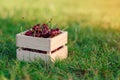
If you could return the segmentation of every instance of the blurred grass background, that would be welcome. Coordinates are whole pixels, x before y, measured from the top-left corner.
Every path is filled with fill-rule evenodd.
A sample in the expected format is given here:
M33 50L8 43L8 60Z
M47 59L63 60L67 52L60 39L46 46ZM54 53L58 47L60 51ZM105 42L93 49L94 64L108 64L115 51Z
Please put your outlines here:
M120 78L120 23L120 1L118 0L59 0L61 1L55 0L4 0L0 0L0 80L52 80L56 79L57 80L63 80L61 79L70 80L77 80L81 79L86 80L86 79L91 80L119 80ZM54 25L58 25L60 29L68 31L69 35L68 42L69 53L69 57L65 60L62 61L58 61L54 64L46 64L41 61L38 61L30 63L18 61L16 58L16 48L15 37L17 33L21 32L21 27L25 30L38 23L45 23L49 21L51 18L52 20L52 24Z
M9 18L17 19L17 20L22 18L23 17L28 20L35 21L33 20L45 21L51 18L53 19L53 22L61 24L59 23L63 24L61 25L68 23L66 22L70 22L75 21L79 23L81 22L87 24L95 25L101 23L103 27L107 27L110 26L114 28L118 28L120 24L120 18L118 18L120 15L120 1L118 0L96 0L98 1L94 0L60 0L62 1L50 0L52 1L47 0L41 1L43 0L18 0L20 1L12 0L1 0L0 5L0 12L1 18L6 18L11 17Z

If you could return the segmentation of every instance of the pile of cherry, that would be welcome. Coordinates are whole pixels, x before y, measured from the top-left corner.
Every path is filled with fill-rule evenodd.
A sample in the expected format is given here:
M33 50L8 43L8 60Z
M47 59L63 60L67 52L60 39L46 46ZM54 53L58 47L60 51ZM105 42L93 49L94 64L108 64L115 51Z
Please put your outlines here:
M51 38L61 33L61 32L59 28L52 29L51 30L47 24L41 24L43 25L38 24L34 26L33 26L31 30L26 31L25 34L27 36L40 37L47 38ZM38 50L34 49L25 48L21 48L24 50L34 52L40 53L47 54L47 51ZM60 47L52 51L51 53L53 53L58 50L62 48L63 46Z
M61 30L60 32L59 28L52 29L51 30L47 24L41 24L43 25L38 24L34 26L33 26L31 30L29 30L24 34L27 36L40 37L47 38L51 38L61 33Z

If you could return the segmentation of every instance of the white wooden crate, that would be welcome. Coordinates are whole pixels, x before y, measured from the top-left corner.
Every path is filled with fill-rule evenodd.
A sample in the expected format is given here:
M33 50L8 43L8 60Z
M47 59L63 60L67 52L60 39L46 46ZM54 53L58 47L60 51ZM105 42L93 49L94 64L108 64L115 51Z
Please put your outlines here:
M45 38L33 37L24 35L24 32L20 33L16 35L16 43L17 47L19 47L17 50L17 56L18 60L31 61L32 61L37 58L41 58L42 60L47 61L51 60L53 61L57 59L61 59L59 60L67 58L68 50L67 51L67 46L64 45L67 44L67 36L68 36L67 32L63 31L62 32L62 33L52 38ZM28 51L21 49L23 48L35 49L38 50L47 51L47 54L40 53ZM60 46L64 46L62 48L58 50L51 54L52 51L60 47Z

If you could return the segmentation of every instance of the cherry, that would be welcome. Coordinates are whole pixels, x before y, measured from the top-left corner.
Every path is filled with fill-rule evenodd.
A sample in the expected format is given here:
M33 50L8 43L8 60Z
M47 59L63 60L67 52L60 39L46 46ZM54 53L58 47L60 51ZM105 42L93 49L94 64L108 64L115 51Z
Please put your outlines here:
M36 32L35 37L41 37L41 33L37 33Z
M38 25L35 25L32 29L37 32L41 31L40 26L40 24L36 24Z
M55 29L51 29L50 36L51 37L53 37L59 34L60 34L60 30L57 28Z
M49 28L47 24L42 24L41 28L44 29L49 30Z
M24 34L27 36L32 36L33 35L33 31L31 30L28 31Z
M51 35L49 33L50 31L50 30L47 24L43 24L42 27L42 37L47 38Z

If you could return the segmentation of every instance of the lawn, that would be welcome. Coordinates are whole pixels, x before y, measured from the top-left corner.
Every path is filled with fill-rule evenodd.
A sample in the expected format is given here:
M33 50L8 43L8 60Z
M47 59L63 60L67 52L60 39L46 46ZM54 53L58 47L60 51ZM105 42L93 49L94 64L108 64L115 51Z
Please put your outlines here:
M0 80L82 80L119 80L120 78L120 23L120 11L119 9L120 5L120 1L118 0L90 0L63 0L59 1L55 0L43 0L45 1L39 0L19 0L21 1L13 0L1 0L0 3ZM57 25L60 29L68 31L69 35L68 42L69 55L68 58L62 61L57 61L54 63L47 64L42 61L41 60L29 63L21 61L16 60L16 37L15 37L17 33L21 32L21 27L25 30L29 28L38 23L47 23L51 18L52 20L52 25Z

